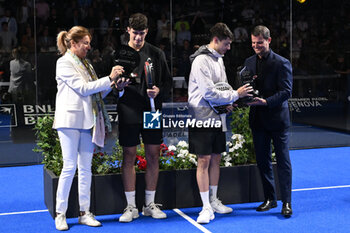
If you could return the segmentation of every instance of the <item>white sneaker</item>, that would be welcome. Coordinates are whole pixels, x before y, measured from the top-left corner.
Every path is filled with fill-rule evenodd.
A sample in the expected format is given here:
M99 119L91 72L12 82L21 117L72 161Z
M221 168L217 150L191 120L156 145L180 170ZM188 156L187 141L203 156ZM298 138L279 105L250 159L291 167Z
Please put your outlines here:
M144 206L143 209L142 214L145 216L151 216L156 219L163 219L167 217L167 216L164 212L159 209L159 206L161 206L161 204L156 204L153 202L148 205L149 206Z
M233 209L224 205L223 205L219 199L216 198L210 202L210 204L214 212L222 214L227 214L232 212L233 210Z
M59 213L55 218L55 223L56 229L61 231L68 230L68 226L66 221L66 217L65 214L61 213Z
M87 211L84 212L86 213L82 216L80 216L78 217L78 221L81 225L82 224L89 226L96 227L101 226L101 223L95 219L95 217L91 212Z
M199 214L199 215L197 219L197 223L203 224L207 224L208 223L215 218L215 216L212 208L208 207L203 207L202 211Z
M123 214L122 215L119 219L119 222L130 222L134 219L138 218L139 216L139 214L137 208L131 205L128 205L124 210Z

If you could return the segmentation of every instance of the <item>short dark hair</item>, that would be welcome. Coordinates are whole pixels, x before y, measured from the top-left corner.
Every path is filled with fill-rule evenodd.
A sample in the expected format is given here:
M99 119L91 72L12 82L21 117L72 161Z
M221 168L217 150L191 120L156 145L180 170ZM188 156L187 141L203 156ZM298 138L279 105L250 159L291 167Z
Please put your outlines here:
M135 30L143 30L148 28L148 21L147 17L143 14L139 13L134 13L136 14L131 15L129 19L129 27Z
M231 31L226 24L219 22L220 23L216 23L210 30L210 34L211 34L210 38L210 42L214 37L216 37L220 40L224 40L228 38L232 40L234 39L233 33Z
M270 31L267 27L262 25L257 25L259 26L254 27L253 32L252 30L251 35L252 35L256 37L260 35L263 36L264 39L266 39L270 38Z
M13 49L12 51L12 55L14 59L19 60L23 58L26 54L27 53L27 49L24 47L19 46L19 47Z

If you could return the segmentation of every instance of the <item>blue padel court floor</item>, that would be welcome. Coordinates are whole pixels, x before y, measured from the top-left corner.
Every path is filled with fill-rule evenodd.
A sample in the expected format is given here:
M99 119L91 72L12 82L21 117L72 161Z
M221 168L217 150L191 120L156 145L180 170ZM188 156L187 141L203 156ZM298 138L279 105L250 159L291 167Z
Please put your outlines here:
M324 232L350 232L350 147L340 147L336 148L311 149L303 150L291 150L291 156L293 171L293 181L292 204L294 215L286 220L280 213L282 204L280 202L278 207L267 212L256 212L255 208L261 203L251 203L228 205L234 209L233 213L226 215L216 214L215 219L206 225L195 224L200 208L166 210L168 218L164 220L158 220L142 216L130 223L121 223L117 221L120 215L97 216L96 218L102 222L103 226L98 228L93 228L78 224L77 218L68 219L69 232L99 232L170 232L226 232L245 232L249 233L258 232L276 232L280 233L291 232L319 233ZM55 228L54 223L44 204L42 165L14 167L0 168L0 233L15 233L31 232L35 233L58 232Z

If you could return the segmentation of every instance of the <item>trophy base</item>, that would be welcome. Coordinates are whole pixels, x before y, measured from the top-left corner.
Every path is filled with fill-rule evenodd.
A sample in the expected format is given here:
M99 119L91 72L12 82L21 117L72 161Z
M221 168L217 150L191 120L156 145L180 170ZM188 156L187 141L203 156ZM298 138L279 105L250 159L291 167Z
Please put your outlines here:
M254 102L254 98L257 97L261 97L257 95L253 95L255 96L250 96L241 98L234 103L238 105L238 107L246 107L250 105L248 104Z

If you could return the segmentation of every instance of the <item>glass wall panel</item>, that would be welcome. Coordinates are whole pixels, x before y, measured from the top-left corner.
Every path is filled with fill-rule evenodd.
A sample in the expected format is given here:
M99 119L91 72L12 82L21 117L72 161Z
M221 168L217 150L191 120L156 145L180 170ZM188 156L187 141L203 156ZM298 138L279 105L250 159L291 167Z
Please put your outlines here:
M225 22L236 36L224 58L228 81L234 88L238 87L236 79L237 69L243 65L245 59L254 54L250 40L250 32L255 25L264 24L270 28L272 38L271 47L273 51L289 59L293 63L294 86L290 106L292 117L292 131L291 148L299 148L349 145L349 86L349 66L350 52L349 43L350 21L348 1L342 0L327 1L323 0L268 0L262 1L254 0L232 1L192 0L188 1L134 0L125 1L113 0L92 0L88 1L72 0L15 0L13 1L0 1L0 155L0 165L8 165L40 163L41 156L31 151L35 146L35 137L33 129L37 117L54 113L56 89L55 73L56 61L59 56L56 49L56 36L59 31L69 29L75 25L82 25L88 28L93 36L89 58L99 77L107 76L115 62L115 55L122 45L127 44L129 38L126 29L129 17L132 13L141 12L147 15L149 20L149 29L146 40L164 51L173 79L172 102L167 104L169 115L186 110L188 81L191 64L188 57L200 46L209 42L209 29L217 22ZM110 150L117 136L117 124L116 99L111 93L105 100L113 126L113 133L108 136L106 151ZM186 131L174 128L168 128L165 133L166 141L173 142L187 138Z
M349 5L348 1L337 0L333 1L326 1L307 1L299 3L303 1L293 1L293 29L292 52L292 61L294 72L294 82L293 97L290 101L290 108L292 112L295 137L294 136L294 147L316 147L339 146L348 146L350 141L349 134L349 68L349 60L350 56L349 51L349 15L345 13L349 11Z
M26 1L1 1L0 6L0 97L0 165L9 165L39 163L41 161L41 157L31 151L34 147L34 132L32 129L33 122L36 116L35 112L37 93L37 83L36 76L37 72L36 55L35 21L33 4Z

